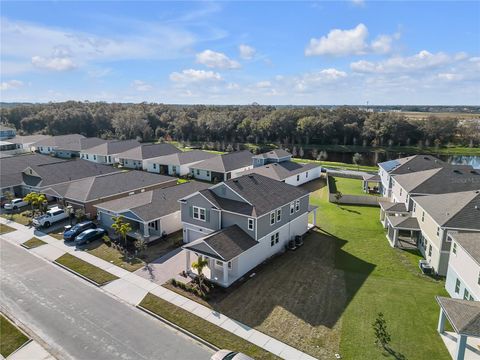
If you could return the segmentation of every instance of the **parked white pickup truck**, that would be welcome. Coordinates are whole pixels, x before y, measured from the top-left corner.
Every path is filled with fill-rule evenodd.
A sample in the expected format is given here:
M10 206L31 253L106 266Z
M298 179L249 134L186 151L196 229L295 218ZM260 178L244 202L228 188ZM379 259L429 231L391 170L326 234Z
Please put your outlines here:
M69 217L68 216L63 209L56 207L49 209L45 214L35 218L32 221L33 226L38 227L42 227L42 226L47 228L54 223L65 219Z

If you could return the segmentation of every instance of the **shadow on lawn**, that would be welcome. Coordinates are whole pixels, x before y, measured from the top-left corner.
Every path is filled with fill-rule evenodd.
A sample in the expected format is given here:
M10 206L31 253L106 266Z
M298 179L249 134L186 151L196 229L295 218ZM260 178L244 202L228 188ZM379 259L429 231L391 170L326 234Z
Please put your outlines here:
M304 322L313 327L322 326L333 328L354 296L374 269L375 265L364 261L342 250L346 241L323 231L315 231L306 237L304 246L293 252L287 252L272 259L255 270L256 276L227 290L226 296L210 303L215 309L254 328L265 322L278 307L282 308ZM343 271L343 266L337 267L337 257L341 258L341 265L348 264L347 271ZM293 319L293 323L285 322L282 326L293 326L299 321Z

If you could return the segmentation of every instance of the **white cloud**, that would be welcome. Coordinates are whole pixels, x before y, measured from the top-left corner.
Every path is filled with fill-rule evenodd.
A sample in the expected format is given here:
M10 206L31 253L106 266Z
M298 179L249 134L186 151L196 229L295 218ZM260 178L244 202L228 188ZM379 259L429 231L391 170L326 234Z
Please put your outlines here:
M346 72L342 71L333 68L329 68L318 71L305 73L300 76L298 76L293 79L293 83L294 89L301 92L310 91L323 87L330 84L334 84L348 76Z
M240 56L242 59L249 60L253 58L256 52L256 50L252 47L248 45L244 44L240 44L239 47Z
M2 82L0 84L0 90L4 91L12 89L16 89L21 87L25 84L21 81L17 80L8 80L10 81Z
M174 82L182 84L189 83L208 82L217 81L221 81L222 79L221 75L217 72L201 70L190 69L186 69L181 72L174 72L170 74L170 80Z
M149 84L144 81L140 80L134 80L131 85L138 91L144 92L149 91L153 90L153 86Z
M326 55L338 56L351 55L360 55L368 53L387 53L391 51L393 40L399 38L400 34L389 35L381 34L369 44L367 40L368 36L368 29L364 24L360 23L355 28L346 30L336 29L331 30L327 35L318 39L312 38L305 50L305 56Z
M42 69L56 71L66 71L74 69L77 67L71 58L67 57L49 57L33 56L31 60L32 65L37 68Z
M270 81L260 81L256 83L256 87L259 88L268 88L272 86L272 85Z
M222 53L210 50L206 50L196 55L196 62L207 66L211 68L232 69L236 69L241 67L238 62L230 59L229 57Z

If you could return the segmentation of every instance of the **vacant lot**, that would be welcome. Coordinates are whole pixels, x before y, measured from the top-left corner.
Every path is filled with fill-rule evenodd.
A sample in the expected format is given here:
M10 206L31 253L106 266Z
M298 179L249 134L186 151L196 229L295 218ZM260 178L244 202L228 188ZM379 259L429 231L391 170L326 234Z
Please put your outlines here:
M445 295L444 284L421 275L413 264L417 256L390 248L378 219L378 208L361 206L338 206L327 202L325 184L320 180L307 186L321 188L313 194L311 202L319 207L317 222L322 229L307 237L304 246L297 251L285 253L264 266L253 279L249 280L213 307L222 312L321 359L331 359L337 351L346 359L379 359L384 357L374 343L372 324L378 312L384 312L392 338L392 349L410 359L448 359L449 355L436 331L438 308L434 299L434 295Z
M3 357L7 357L16 350L28 341L28 337L22 332L13 324L1 314L0 315L0 353Z

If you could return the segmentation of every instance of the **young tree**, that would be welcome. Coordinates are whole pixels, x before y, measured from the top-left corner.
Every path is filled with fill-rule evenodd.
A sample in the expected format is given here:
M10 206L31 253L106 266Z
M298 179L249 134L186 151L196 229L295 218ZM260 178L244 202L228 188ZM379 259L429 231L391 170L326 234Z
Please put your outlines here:
M125 249L126 251L127 241L127 235L131 230L132 232L132 228L130 224L123 219L125 218L121 215L116 217L111 217L114 222L111 226L111 227L117 235L121 236L121 237L124 241L125 245Z
M34 193L36 192L32 192L28 194L22 199L26 202L30 204L32 212L36 211L34 210L37 209L41 214L43 205L47 202L47 200L44 194Z
M363 156L359 153L355 153L352 158L353 163L356 165L357 165L357 169L359 169L359 165L363 160Z
M375 345L380 346L384 349L386 349L391 340L391 336L387 329L387 326L386 321L382 312L379 312L375 321L372 325L373 327L375 338Z
M86 216L85 211L83 208L77 208L74 213L77 223L82 221Z
M196 271L197 270L199 281L200 290L202 287L204 277L203 270L208 264L208 260L199 257L197 261L192 263L192 269L193 267Z
M145 240L143 239L139 239L134 243L135 247L135 248L140 255L143 255L143 253L147 248L147 244Z
M317 157L317 160L324 161L326 161L328 159L328 155L327 151L323 150L322 150Z

